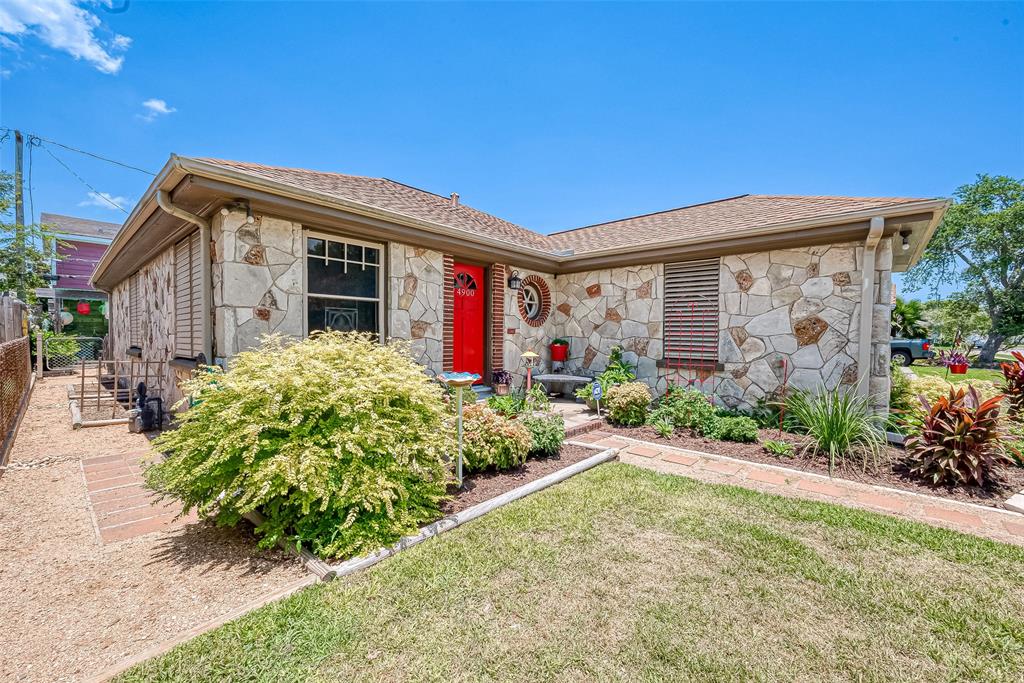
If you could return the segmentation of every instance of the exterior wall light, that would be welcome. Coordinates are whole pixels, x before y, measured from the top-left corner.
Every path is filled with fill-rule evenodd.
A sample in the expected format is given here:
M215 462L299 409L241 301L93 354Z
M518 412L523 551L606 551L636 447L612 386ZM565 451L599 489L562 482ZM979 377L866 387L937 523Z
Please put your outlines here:
M904 230L899 233L902 239L901 248L904 252L910 249L910 243L909 238L912 233L908 230Z
M522 279L517 270L513 271L508 280L508 285L509 289L514 290L520 290L522 283Z

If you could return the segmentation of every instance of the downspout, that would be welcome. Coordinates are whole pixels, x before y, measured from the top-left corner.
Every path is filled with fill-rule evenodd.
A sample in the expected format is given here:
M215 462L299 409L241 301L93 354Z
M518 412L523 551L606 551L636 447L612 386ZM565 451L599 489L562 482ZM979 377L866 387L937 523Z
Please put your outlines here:
M198 226L200 231L201 273L201 314L203 322L203 353L208 364L213 364L212 342L211 297L212 293L211 280L212 265L211 252L211 227L209 221L197 215L187 211L173 204L169 192L159 189L156 194L156 200L159 207L165 212L175 217Z
M869 389L871 353L871 335L873 324L874 294L876 251L884 229L884 217L871 217L868 235L865 241L862 268L861 312L858 345L858 366L859 372L857 392L866 399L869 395Z

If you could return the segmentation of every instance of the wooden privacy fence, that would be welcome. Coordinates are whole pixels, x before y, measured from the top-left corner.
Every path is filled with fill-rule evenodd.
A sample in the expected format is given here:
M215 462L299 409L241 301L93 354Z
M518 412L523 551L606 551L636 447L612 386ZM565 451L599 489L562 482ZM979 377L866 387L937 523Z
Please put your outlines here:
M31 383L31 368L29 350L29 338L26 336L0 344L0 439L0 465L5 464L12 446L18 423L28 399Z
M13 292L0 295L0 343L16 340L28 334L28 307L14 296Z

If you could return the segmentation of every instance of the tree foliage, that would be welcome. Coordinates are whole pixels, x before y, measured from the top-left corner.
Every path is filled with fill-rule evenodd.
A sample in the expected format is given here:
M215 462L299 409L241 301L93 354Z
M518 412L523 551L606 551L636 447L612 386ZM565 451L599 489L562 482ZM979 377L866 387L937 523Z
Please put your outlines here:
M991 323L980 361L991 362L1003 341L1008 337L1024 334L1024 180L1003 176L992 176L981 174L974 183L961 186L954 194L956 200L929 243L921 260L908 274L907 285L913 289L928 285L950 284L956 286L964 300L975 302L990 316Z
M14 182L11 173L0 172L0 215L3 219L0 223L0 291L15 290L22 301L33 304L36 300L34 289L48 285L42 275L50 270L50 261L58 243L56 232L44 225L18 225L16 220L11 220L14 206Z
M891 312L891 336L909 339L918 339L927 337L929 332L922 303L916 300L907 300L897 297L896 303Z

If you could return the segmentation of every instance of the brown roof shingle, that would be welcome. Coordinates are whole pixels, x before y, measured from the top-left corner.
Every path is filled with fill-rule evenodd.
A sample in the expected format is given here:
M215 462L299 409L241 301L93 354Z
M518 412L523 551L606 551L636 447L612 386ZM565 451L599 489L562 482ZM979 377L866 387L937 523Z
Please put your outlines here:
M100 221L49 213L40 213L40 223L54 227L57 232L72 235L95 237L112 240L117 234L121 228L121 224Z
M571 252L577 255L619 247L650 246L687 239L713 239L793 221L823 219L867 210L888 208L928 200L902 197L852 197L749 194L543 235L463 204L453 207L449 198L386 179L205 158L198 161L273 182L371 206L419 220L428 221L473 234L555 254Z

